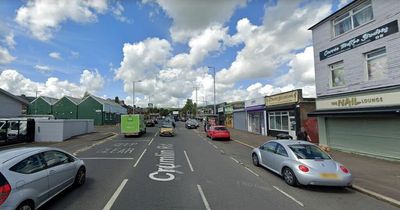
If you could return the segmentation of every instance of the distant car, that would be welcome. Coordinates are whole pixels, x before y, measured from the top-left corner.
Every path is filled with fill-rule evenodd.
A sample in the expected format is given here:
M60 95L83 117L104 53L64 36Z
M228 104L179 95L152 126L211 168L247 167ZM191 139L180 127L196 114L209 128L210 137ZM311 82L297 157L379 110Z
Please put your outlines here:
M225 126L211 126L207 131L207 137L210 137L212 140L217 139L226 139L230 140L230 133L226 128Z
M190 119L186 121L185 124L185 128L191 129L192 128L196 129L197 128L199 127L199 123L195 120L194 119Z
M340 186L351 186L352 182L352 176L349 170L341 164L335 161L326 153L317 146L309 142L304 141L286 140L272 140L252 150L252 158L253 164L257 166L261 165L283 177L286 183L291 186L304 185Z
M86 169L83 161L60 149L44 147L35 147L33 148L20 148L1 151L0 156L0 209L5 210L32 210L37 209L49 200L71 186L80 186L84 184L86 179Z
M146 124L146 127L154 127L155 126L155 122L152 120L147 120L145 124Z
M160 128L159 135L162 136L174 136L175 134L174 127L176 127L172 124L174 123L163 123Z

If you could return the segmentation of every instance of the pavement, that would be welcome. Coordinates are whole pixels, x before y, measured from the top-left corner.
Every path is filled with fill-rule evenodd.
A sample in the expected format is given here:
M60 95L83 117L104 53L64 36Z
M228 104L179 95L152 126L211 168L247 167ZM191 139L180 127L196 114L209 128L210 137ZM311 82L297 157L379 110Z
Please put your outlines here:
M383 200L400 207L400 161L396 160L392 160L380 159L372 157L335 150L331 150L329 153L335 160L343 164L350 169L354 177L353 182L353 187L354 189L379 199ZM233 140L245 146L252 148L257 147L269 140L276 138L269 136L263 136L248 132L235 129L229 129L232 139Z

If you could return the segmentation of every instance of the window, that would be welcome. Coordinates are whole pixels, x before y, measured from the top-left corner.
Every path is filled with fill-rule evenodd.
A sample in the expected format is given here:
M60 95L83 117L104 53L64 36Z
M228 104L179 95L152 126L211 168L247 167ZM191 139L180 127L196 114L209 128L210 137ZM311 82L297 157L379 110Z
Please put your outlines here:
M268 113L269 117L269 129L271 130L275 130L288 131L289 129L289 115L293 116L292 112L270 112Z
M328 155L324 152L318 147L317 146L304 144L304 145L298 144L300 145L293 145L289 146L289 147L299 159L323 159L325 160L330 159L329 155Z
M331 78L331 87L345 86L344 74L344 70L343 61L340 61L329 65L330 72Z
M264 150L267 151L275 153L275 151L277 143L275 142L269 142L264 145Z
M70 157L63 153L58 151L49 151L44 153L44 159L48 167L51 167L67 163L72 162Z
M367 53L365 55L367 65L368 79L369 80L377 80L381 79L386 78L387 64L386 49L387 48L383 47Z
M357 7L350 11L340 16L333 21L334 31L335 36L337 36L346 32L352 29L364 24L373 19L373 14L371 2L372 1L368 0L361 4Z
M283 156L288 157L288 155L285 149L282 145L279 144L277 145L276 154Z
M11 166L10 170L18 173L26 174L30 174L38 172L46 168L46 166L38 154L29 157L23 160L12 167Z

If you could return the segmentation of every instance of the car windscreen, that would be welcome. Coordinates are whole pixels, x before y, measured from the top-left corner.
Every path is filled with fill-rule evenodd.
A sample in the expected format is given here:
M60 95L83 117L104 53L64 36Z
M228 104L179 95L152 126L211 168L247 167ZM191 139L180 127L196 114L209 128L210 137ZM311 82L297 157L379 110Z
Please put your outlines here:
M295 154L299 159L330 159L329 155L328 155L319 148L317 146L305 144L300 144L298 145L290 145L289 147Z
M227 129L224 127L214 127L214 130L221 130L222 131Z
M173 125L171 124L164 124L160 127L165 128L173 128Z

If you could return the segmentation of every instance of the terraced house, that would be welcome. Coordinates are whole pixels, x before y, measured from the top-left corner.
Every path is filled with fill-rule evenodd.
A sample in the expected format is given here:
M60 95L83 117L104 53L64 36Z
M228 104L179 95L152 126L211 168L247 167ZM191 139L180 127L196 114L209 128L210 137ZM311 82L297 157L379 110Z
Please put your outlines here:
M356 0L311 27L313 37L316 89L317 98L316 103L317 110L309 115L318 117L319 137L320 144L343 150L384 157L400 159L400 38L399 28L400 14L400 0Z

